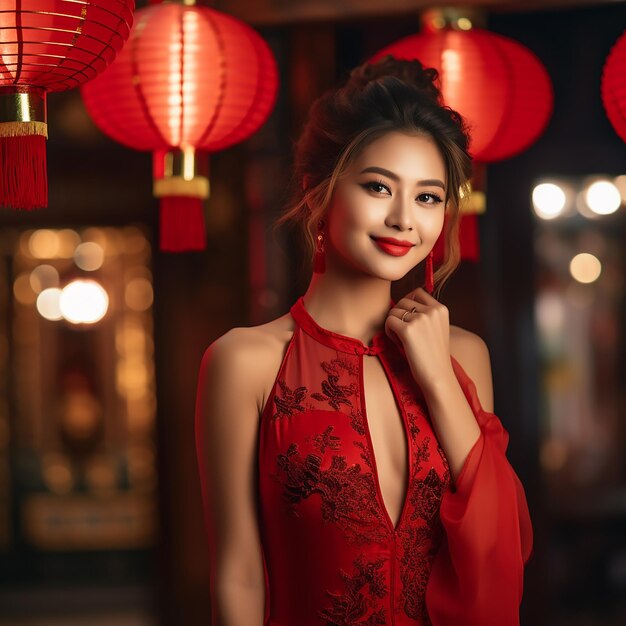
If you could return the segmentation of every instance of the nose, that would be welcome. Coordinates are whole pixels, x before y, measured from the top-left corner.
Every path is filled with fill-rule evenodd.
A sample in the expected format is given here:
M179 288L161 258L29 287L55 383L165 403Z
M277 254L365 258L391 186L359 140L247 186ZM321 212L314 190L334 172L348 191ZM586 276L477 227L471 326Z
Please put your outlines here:
M390 210L385 220L385 224L390 227L395 227L402 231L409 231L413 230L414 224L414 198L405 198L400 194L396 194L396 196L390 204Z

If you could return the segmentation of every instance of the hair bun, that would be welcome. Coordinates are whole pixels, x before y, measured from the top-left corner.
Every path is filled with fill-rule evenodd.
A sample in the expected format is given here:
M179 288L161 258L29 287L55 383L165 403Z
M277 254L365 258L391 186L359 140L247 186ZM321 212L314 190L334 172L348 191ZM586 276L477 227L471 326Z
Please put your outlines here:
M355 89L359 91L364 89L369 83L389 77L395 77L413 86L439 104L443 104L441 91L437 84L439 76L437 69L424 67L418 59L398 59L390 54L388 54L372 64L365 62L353 69L350 73L346 86L348 90Z

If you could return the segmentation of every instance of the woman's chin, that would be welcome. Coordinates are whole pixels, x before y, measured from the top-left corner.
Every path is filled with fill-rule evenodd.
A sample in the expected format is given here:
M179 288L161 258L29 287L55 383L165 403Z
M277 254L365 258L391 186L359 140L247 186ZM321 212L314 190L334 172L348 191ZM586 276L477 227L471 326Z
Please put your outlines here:
M364 274L383 280L392 281L396 281L401 279L414 269L415 265L408 262L408 259L395 258L391 256L387 259L372 258L371 256L359 256L355 255L344 259L345 269L351 273Z
M412 266L397 264L396 268L382 267L380 265L370 266L368 273L377 278L393 282L401 279L414 268Z

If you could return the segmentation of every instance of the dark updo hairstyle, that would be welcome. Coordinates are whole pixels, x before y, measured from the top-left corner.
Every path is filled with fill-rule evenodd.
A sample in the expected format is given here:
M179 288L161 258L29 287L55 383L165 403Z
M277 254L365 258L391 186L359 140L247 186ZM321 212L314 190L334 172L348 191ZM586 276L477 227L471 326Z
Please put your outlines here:
M364 148L378 138L391 131L431 137L436 143L445 162L447 183L445 204L448 217L444 234L447 253L443 263L434 274L436 295L460 262L460 247L458 235L461 199L469 198L469 183L472 173L472 162L468 151L469 133L465 122L459 113L444 105L436 68L426 68L417 60L400 60L388 54L376 63L364 63L352 70L345 84L322 94L311 106L308 119L295 147L293 181L293 195L284 212L275 223L276 227L290 220L302 225L311 257L315 250L317 223L324 216L336 184Z

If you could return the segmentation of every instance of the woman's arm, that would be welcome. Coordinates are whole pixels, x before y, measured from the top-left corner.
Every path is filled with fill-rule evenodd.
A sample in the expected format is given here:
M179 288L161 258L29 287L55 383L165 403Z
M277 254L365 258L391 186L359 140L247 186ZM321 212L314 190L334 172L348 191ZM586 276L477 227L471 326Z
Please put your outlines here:
M459 361L453 357L453 368L467 402L480 428L480 436L467 455L456 478L454 489L447 489L441 502L440 517L445 533L442 544L434 560L427 588L426 603L433 626L519 626L519 609L523 592L524 566L532 552L533 532L524 489L506 456L509 435L493 411L491 371L487 349L481 339L468 333L463 347L455 352L473 376L467 373ZM477 387L482 391L480 399Z
M210 552L212 626L262 626L264 618L265 586L263 559L259 533L256 499L256 475L259 381L259 360L255 350L252 330L245 328L233 328L213 342L206 350L201 363L197 389L195 422L197 454Z
M447 459L453 483L457 482L468 457L479 441L481 429L460 385L452 364L453 340L459 336L453 329L462 330L449 325L449 309L420 287L410 292L390 309L385 324L385 330L404 352L414 379L421 389L427 404L434 431ZM480 361L489 367L487 348L478 336L466 331L465 335L474 336L476 347L484 347Z
M424 393L437 437L448 461L453 485L455 485L466 462L469 454L476 445L481 434L479 423L467 399L461 382L456 375L453 365L450 369L450 377L441 378L434 386L424 389ZM491 379L492 375L488 347L480 336L455 326L450 326L450 350L456 360L466 367L479 391L482 408L489 412L493 411L493 392Z

